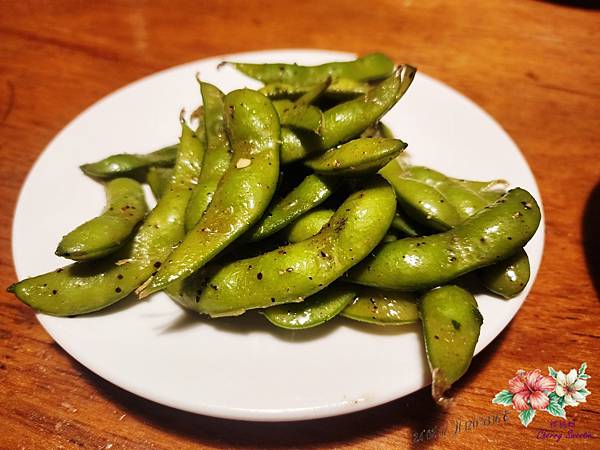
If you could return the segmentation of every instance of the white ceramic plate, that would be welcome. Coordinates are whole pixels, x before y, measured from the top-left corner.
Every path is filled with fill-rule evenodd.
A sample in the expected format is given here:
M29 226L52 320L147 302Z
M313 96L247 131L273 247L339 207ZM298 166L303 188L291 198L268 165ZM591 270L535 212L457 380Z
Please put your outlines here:
M78 361L103 378L139 396L186 411L225 418L267 421L309 419L337 415L372 407L411 393L431 383L418 326L384 328L338 319L315 329L295 332L275 328L255 312L233 319L210 320L187 314L161 293L144 302L130 298L102 312L76 318L57 318L38 314L38 319L51 336ZM20 279L48 271L66 263L53 255L57 243L67 231L96 214L104 203L103 188L83 175L77 166L120 152L146 152L176 141L179 134L178 114L182 106L191 112L200 102L195 74L227 91L243 86L258 87L258 83L227 67L217 71L216 65L223 60L312 64L353 58L351 54L317 50L275 50L222 56L189 63L150 76L122 88L88 108L59 133L35 163L20 194L13 227L14 262ZM521 152L500 126L477 105L442 83L419 73L408 93L384 119L396 134L408 143L412 162L427 165L457 177L480 179L504 178L529 190L539 201L540 195L533 176ZM526 291L510 302L482 294L477 297L484 320L477 349L478 353L502 331L523 303L538 271L543 249L544 224L527 247L532 267L532 279Z

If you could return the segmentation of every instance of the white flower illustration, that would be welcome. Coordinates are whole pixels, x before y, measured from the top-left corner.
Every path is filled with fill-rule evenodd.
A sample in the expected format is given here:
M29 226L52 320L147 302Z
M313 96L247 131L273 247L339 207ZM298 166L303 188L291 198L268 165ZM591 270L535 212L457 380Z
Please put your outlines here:
M556 385L555 392L559 397L563 397L565 406L576 406L583 402L586 402L586 397L588 393L585 389L586 385L586 381L582 379L578 378L578 373L576 369L572 369L566 376L561 370L556 375Z

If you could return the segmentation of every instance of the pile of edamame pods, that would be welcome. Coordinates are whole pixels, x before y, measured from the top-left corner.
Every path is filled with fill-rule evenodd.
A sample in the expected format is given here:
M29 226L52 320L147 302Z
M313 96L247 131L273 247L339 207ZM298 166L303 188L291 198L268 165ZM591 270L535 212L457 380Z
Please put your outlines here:
M350 61L317 65L224 63L265 84L260 90L240 89L225 94L214 85L198 80L203 104L194 114L195 130L181 117L180 143L146 154L118 154L81 167L84 173L103 183L108 198L104 212L68 233L60 242L55 254L76 261L52 272L17 282L9 288L19 299L41 313L68 317L101 310L135 292L141 298L162 290L183 307L211 317L235 316L258 307L272 324L292 330L317 326L337 316L379 325L400 325L420 321L433 378L434 394L437 399L469 368L482 322L474 296L454 281L465 274L477 271L485 288L507 299L521 292L529 278L529 261L522 247L532 238L540 222L540 210L534 198L522 188L508 189L503 180L473 181L452 178L433 169L403 164L396 158L407 147L380 120L400 100L411 84L417 70L407 65L396 67L387 55L375 53ZM149 184L158 203L148 213L142 183Z

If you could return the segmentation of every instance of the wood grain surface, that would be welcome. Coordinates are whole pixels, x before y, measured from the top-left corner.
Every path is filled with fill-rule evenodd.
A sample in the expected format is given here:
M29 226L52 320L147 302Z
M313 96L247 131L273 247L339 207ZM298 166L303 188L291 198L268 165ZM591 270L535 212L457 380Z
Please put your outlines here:
M0 286L4 288L15 281L11 252L11 221L20 188L32 164L54 135L83 109L110 92L134 80L170 66L213 55L259 49L298 47L334 49L362 53L380 49L399 62L408 62L466 94L498 120L523 150L539 183L545 207L546 245L541 269L533 290L513 322L473 363L468 375L456 385L454 405L445 412L432 405L427 388L386 405L348 416L298 423L244 423L191 415L146 401L105 382L64 353L38 324L32 311L2 290L0 304L0 449L99 448L158 449L208 447L246 447L467 448L600 448L600 330L598 325L600 268L600 12L580 1L578 5L528 0L392 0L372 2L342 1L199 1L182 3L170 1L5 1L0 2ZM489 403L495 392L503 388L515 370L552 367L568 370L584 361L589 364L589 402L567 411L577 433L590 432L595 439L539 439L540 430L552 430L550 416L542 414L526 430L511 409L504 418L502 408ZM498 414L500 423L488 424L481 418ZM427 430L446 428L446 434L433 437ZM479 427L468 426L479 418ZM415 443L414 434L425 439Z

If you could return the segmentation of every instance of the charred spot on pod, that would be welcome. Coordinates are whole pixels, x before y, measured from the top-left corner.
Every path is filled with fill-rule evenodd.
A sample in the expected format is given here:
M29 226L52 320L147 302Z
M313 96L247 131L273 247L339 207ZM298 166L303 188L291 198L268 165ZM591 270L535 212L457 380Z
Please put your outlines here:
M123 279L124 278L122 274L118 274L117 277L119 279Z
M263 279L263 275L262 272L258 272L257 274L257 278L258 280L262 280Z
M56 273L61 273L63 270L63 268L60 268L56 270Z
M273 304L275 302L275 298L271 297L271 299L270 299Z
M215 290L218 290L218 286L213 284L210 284L210 286L213 290L217 291Z
M58 292L55 288L52 292L53 295L56 295Z
M452 324L455 330L460 330L461 326L461 323L453 319L452 322Z
M159 268L161 267L161 263L160 261L156 261L153 266L158 269Z
M434 338L437 340L439 340L439 336L435 335L434 334Z
M119 287L116 287L115 290L118 294L119 293L123 290Z

